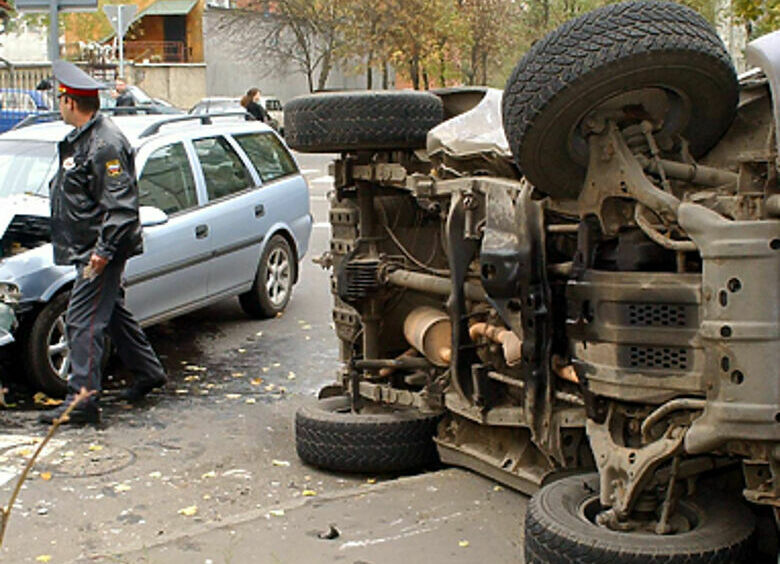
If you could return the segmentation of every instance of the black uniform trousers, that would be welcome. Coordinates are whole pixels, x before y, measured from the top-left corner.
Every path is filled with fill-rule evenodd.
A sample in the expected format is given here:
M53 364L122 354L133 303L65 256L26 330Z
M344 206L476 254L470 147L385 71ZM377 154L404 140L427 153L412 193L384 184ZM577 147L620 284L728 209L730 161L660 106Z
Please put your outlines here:
M68 396L78 393L82 387L100 392L102 377L101 363L104 353L106 335L110 337L124 365L132 371L136 382L158 381L165 378L164 369L138 323L124 305L124 290L122 283L125 261L116 258L108 263L101 274L91 279L84 277L84 264L77 264L77 277L71 293L66 316L66 327L70 348L71 371L68 380Z

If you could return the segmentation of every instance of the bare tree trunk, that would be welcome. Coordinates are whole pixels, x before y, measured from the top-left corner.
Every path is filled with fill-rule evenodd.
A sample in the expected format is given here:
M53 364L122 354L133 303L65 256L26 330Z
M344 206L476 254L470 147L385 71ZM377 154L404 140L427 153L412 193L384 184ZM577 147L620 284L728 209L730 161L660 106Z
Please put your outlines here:
M373 75L372 71L373 61L373 50L369 50L367 57L366 74L366 89L371 90L373 85Z
M428 75L427 71L423 68L422 74L424 90L429 90L430 88Z
M414 90L420 90L419 61L417 55L413 55L409 62L410 72L410 76L412 84Z
M381 63L382 71L382 89L386 90L389 89L389 77L388 62L383 59Z
M444 44L440 44L439 55L439 67L440 77L439 75L440 85L442 88L446 87L446 60L444 52Z
M481 85L487 85L487 73L488 75L487 69L488 61L487 63L488 55L487 51L483 51L482 56L482 63L481 61L482 69L482 78Z
M326 87L327 80L332 67L331 53L329 49L324 55L322 59L321 67L318 79L318 89L321 90Z

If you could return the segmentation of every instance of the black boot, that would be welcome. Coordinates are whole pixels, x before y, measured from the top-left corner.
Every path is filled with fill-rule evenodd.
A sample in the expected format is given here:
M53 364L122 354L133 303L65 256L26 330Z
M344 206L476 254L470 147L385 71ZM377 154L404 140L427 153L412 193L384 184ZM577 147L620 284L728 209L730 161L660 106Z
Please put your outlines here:
M95 401L84 404L77 405L70 413L68 419L62 422L62 424L87 424L85 423L99 424L101 419L101 410ZM54 420L61 418L72 400L66 399L63 404L54 409L46 411L40 414L38 418L39 422L45 424L53 424Z
M166 376L161 376L161 377L149 380L146 379L135 381L131 387L121 392L118 397L121 400L131 403L135 403L144 399L153 389L164 386L167 381Z

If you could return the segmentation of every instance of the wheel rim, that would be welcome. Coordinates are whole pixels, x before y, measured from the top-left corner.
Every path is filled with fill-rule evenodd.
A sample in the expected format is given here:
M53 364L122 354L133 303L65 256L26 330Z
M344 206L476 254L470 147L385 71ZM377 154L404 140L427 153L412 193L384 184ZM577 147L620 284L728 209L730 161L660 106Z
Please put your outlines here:
M61 380L67 381L70 364L70 352L69 343L67 337L65 321L65 315L63 312L55 321L49 329L46 340L46 349L48 364L53 373Z
M677 510L670 518L670 524L672 528L671 535L685 533L695 530L701 522L701 517L696 507L683 500L679 500L677 504ZM578 515L580 519L594 526L607 530L614 530L607 526L597 523L597 517L603 509L598 495L593 495L584 500L579 507ZM633 521L633 526L620 534L634 534L663 537L654 531L656 521L651 520L645 522Z
M285 302L289 293L291 284L291 272L289 255L283 248L277 247L270 252L266 264L266 274L265 287L267 296L271 304L275 307L282 306Z

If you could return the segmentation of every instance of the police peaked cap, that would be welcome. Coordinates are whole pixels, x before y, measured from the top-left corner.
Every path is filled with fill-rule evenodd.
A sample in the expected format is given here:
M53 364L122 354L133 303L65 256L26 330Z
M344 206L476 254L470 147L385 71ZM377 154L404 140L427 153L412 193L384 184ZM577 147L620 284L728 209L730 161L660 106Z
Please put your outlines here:
M72 63L61 60L57 60L52 63L53 74L59 85L59 92L76 96L92 97L97 96L97 91L107 89L104 84L96 80Z

